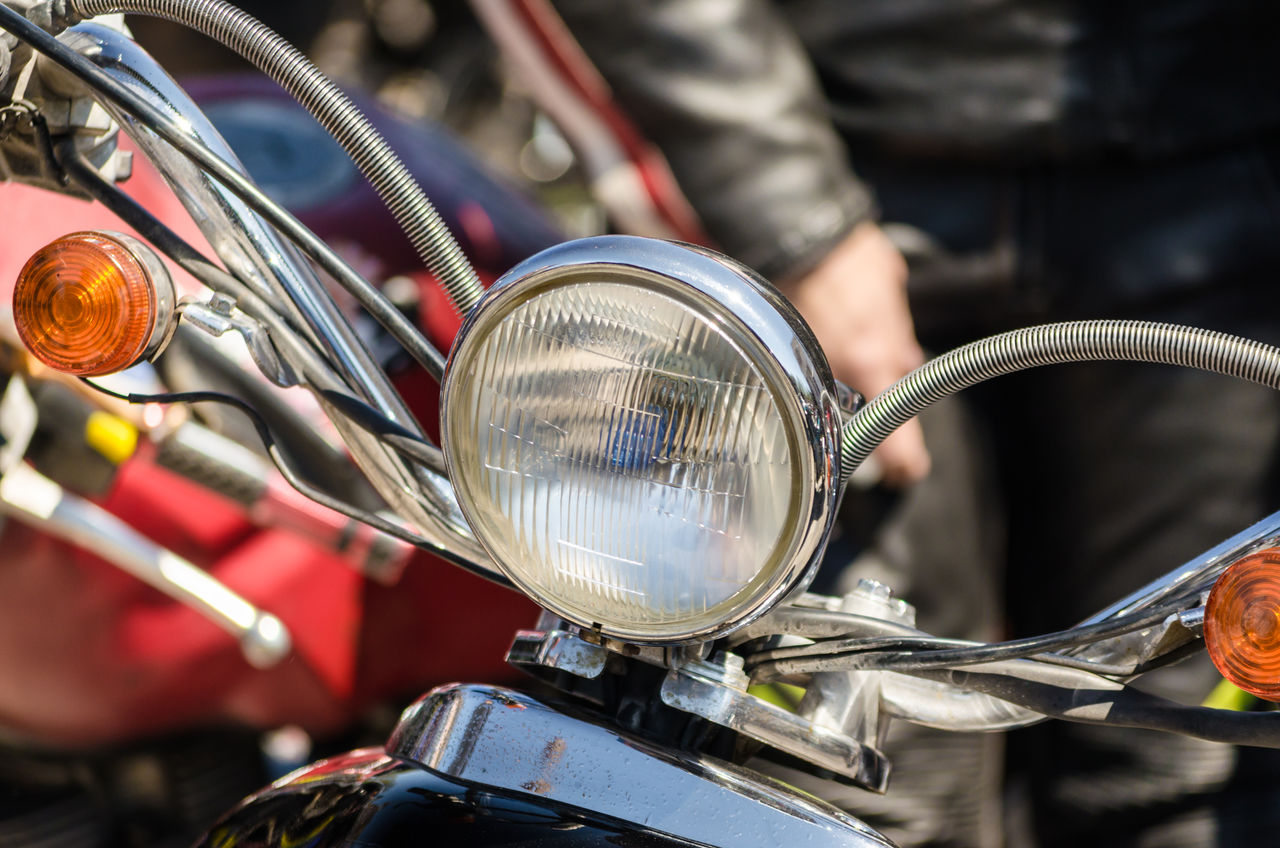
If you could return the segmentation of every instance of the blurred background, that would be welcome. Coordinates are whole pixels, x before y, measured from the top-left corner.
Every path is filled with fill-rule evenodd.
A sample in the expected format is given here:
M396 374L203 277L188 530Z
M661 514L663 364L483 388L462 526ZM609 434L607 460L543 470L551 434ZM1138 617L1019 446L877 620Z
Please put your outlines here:
M602 208L591 200L581 167L570 145L532 99L532 93L511 69L467 2L428 2L424 0L283 0L239 4L306 53L325 74L344 86L373 95L380 104L406 120L436 124L452 132L495 173L545 205L570 237L602 233L608 224ZM180 26L152 18L132 18L129 23L139 41L177 78L229 73L258 73L231 51Z

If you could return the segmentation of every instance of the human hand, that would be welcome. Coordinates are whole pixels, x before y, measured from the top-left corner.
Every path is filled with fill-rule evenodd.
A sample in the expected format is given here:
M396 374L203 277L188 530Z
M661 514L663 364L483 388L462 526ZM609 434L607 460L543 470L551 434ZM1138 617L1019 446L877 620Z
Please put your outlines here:
M835 377L870 399L924 361L923 353L915 336L905 291L907 268L905 260L876 224L867 221L854 228L815 268L800 277L779 285L809 324L827 356ZM893 487L903 487L928 475L930 459L918 420L913 419L894 431L870 457L881 465L882 482Z

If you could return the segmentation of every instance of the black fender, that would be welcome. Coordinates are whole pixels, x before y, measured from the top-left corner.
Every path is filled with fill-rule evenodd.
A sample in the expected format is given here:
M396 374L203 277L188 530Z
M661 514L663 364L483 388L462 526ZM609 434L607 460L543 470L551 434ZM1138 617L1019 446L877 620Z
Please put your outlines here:
M695 844L601 818L529 794L518 797L488 788L469 787L440 776L420 765L390 757L381 749L364 749L318 762L292 774L245 800L213 826L196 844L198 848L322 848L351 845L363 848L418 848L425 846L499 846L508 848L654 848Z

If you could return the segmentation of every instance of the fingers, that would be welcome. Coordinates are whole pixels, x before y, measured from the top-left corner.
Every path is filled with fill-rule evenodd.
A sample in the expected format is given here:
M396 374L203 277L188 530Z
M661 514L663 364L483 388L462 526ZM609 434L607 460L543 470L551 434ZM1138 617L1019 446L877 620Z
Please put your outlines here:
M873 398L924 361L924 355L908 326L907 333L873 333L867 344L859 346L858 353L842 360L838 369L833 364L833 373L868 398ZM929 473L931 462L919 421L912 419L893 432L871 456L881 470L880 482L894 488L903 488L924 478Z
M782 287L815 332L836 377L867 397L874 397L925 360L916 338L905 293L906 263L875 223L859 224L813 271ZM873 456L879 461L884 484L902 487L923 478L929 472L930 460L919 423L911 421L889 437Z

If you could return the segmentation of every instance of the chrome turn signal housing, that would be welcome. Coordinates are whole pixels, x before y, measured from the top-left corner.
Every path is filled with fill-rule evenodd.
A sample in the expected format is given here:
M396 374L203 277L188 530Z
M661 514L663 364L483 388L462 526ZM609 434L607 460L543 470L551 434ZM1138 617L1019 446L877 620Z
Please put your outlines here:
M790 304L762 279L735 261L700 248L632 237L610 236L570 242L534 256L498 280L468 317L452 348L443 386L442 422L445 456L460 504L480 542L512 581L549 611L608 637L639 643L682 644L713 639L755 619L811 579L828 536L837 501L839 414L832 377L816 341Z

